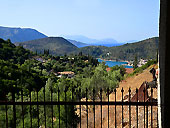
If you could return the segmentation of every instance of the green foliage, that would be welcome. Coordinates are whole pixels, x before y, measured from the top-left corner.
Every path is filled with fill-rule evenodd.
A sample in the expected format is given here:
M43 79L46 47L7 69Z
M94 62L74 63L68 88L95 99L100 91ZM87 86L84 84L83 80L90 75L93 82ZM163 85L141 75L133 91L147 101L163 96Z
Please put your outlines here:
M14 43L17 45L21 45L25 48L38 53L42 53L47 54L49 53L53 55L64 55L65 53L67 54L74 51L78 49L77 47L65 39L61 37L46 37L48 38L43 38L35 40L23 42L21 43Z
M138 66L137 67L138 63L137 55L136 55L133 63L133 67L135 70Z
M125 72L124 67L120 66L113 67L111 71L107 72L106 69L105 63L99 64L96 59L89 55L83 55L82 51L79 54L75 55L54 56L50 55L48 50L44 50L45 54L43 55L37 54L39 53L34 54L20 46L16 46L11 43L10 40L6 41L0 39L0 84L0 100L7 100L9 101L14 100L14 95L16 101L30 101L30 93L31 95L31 101L37 101L37 92L38 94L38 101L51 101L51 97L52 95L54 101L66 101L79 101L80 98L84 98L86 94L86 87L88 90L88 98L92 98L93 94L92 90L95 89L95 97L100 98L99 92L102 88L104 93L106 94L108 88L110 88L110 91L117 87L120 80L122 80ZM31 114L30 116L30 108L29 104L24 106L16 106L16 116L17 118L16 123L19 128L23 126L22 117L24 113L24 127L30 127L30 117L32 116L32 122L33 127L37 127L37 119L39 115L40 121L40 126L44 127L45 117L44 119L44 115L46 110L46 117L47 127L51 127L52 115L51 106L46 105L44 110L44 105L39 105L39 114L38 112L37 105L32 105ZM60 114L60 121L61 127L65 127L66 121L66 110L65 106L59 105L61 106L53 106L53 117L54 127L58 127L59 123L59 112ZM74 127L76 127L78 119L77 115L75 114L75 110L74 106L67 105L67 119L68 127L72 127L74 118ZM70 71L75 72L75 76L71 78L65 77L57 78L57 72ZM9 123L9 127L13 127L13 106L7 106ZM5 127L5 106L0 106L0 123ZM100 49L96 54L100 53ZM51 90L53 90L53 94L51 94ZM81 95L79 90L81 89ZM21 95L23 92L23 98ZM44 97L44 92L45 94L45 100Z
M9 41L11 40L4 41L6 40L0 39L0 59L3 60L9 60L11 62L17 64L15 63L20 63L20 64L24 63L24 60L28 59L31 55L30 51L29 51L25 49L21 46L17 46L17 47L13 44Z
M123 78L126 73L125 67L123 65L119 66L118 65L111 67L111 71L120 70L120 73Z
M89 54L95 57L100 58L106 59L121 60L134 60L136 54L139 57L137 58L150 59L156 59L157 56L156 55L158 47L158 43L159 39L158 37L154 37L152 38L151 38L134 43L129 43L119 46L113 47L95 46L91 46L83 47L78 49L78 52L82 52L84 54ZM109 54L109 55L107 54L108 52Z
M92 91L94 88L96 93L95 95L99 97L99 93L100 89L103 89L104 93L105 91L106 93L108 88L112 90L113 89L117 87L119 82L119 81L123 79L123 77L120 73L120 69L116 70L114 70L107 72L106 70L106 66L102 63L98 65L91 74L89 72L88 76L89 75L88 77L87 75L85 79L84 77L81 83L82 87L82 90L85 94L85 91L86 87L89 91L87 92L90 94L87 94L91 97L93 96ZM92 74L94 75L91 75Z
M151 65L156 64L158 62L155 60L149 60L146 64L141 66L142 67L138 67L132 72L134 73L128 74L128 76L132 76L138 73L144 72L142 71L146 69Z
M14 88L14 85L17 86L16 91L20 89L22 87L26 89L39 89L44 85L45 81L45 76L41 75L34 70L33 69L29 69L28 65L23 64L23 65L20 66L20 65L13 64L7 61L1 60L0 61L0 79L1 77L0 82L1 83L0 86L1 86L0 91L0 99L5 99L6 94L8 94L8 92L12 92Z

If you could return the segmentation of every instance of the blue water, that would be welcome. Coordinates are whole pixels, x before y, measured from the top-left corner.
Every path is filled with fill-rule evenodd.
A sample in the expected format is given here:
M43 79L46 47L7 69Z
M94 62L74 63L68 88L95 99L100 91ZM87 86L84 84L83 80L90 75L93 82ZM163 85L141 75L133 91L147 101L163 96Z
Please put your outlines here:
M119 66L123 64L129 64L127 62L123 62L115 61L105 61L100 59L98 59L98 62L103 62L104 61L106 64L107 65L110 67L112 67L118 65ZM125 68L134 68L131 66L125 65Z

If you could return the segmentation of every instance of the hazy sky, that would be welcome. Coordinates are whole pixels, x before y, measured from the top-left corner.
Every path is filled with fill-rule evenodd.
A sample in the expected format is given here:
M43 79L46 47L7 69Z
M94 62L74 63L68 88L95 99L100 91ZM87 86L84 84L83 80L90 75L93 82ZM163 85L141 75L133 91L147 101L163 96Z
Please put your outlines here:
M0 22L0 26L13 27L27 27L36 29L41 32L48 36L71 35L82 35L86 36L90 38L100 39L105 38L112 38L119 41L140 40L155 36L158 36L159 24L159 0L0 0L0 15L1 17Z

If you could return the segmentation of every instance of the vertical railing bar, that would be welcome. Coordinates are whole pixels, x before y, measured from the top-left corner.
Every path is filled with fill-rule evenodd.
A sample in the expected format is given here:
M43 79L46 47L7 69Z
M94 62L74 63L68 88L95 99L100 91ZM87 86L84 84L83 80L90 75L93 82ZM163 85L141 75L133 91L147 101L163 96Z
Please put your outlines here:
M152 121L153 117L153 115L152 111L153 113L152 108L152 104L151 107L151 128L153 128L153 119ZM153 102L153 88L151 88L151 102Z
M32 107L30 103L30 117L31 128L32 128ZM31 103L31 89L30 91L30 101Z
M53 102L53 88L51 86L51 102ZM52 117L52 128L53 128L53 105L51 105Z
M95 104L93 106L94 118L94 128L95 128ZM93 102L95 103L95 89L93 89Z
M158 117L158 107L157 110L157 128L159 128Z
M74 99L74 97L73 92L74 94L74 88L72 88L72 103ZM72 120L73 124L72 123L73 127L74 128L74 114L73 117L73 122ZM74 104L73 106L73 114L74 112Z
M13 108L13 116L14 128L16 128L16 107L14 103ZM15 93L14 89L16 88L13 88L12 97L13 102L15 103Z
M5 105L6 115L6 128L8 128L8 110L7 105ZM7 103L7 100L6 101Z
M88 128L88 105L86 105L87 117L87 128ZM87 94L88 96L87 92L88 94L88 89L86 87L86 104L88 100Z
M58 102L60 102L60 91L58 87ZM58 105L59 111L59 128L60 128L60 105Z
M115 128L117 127L116 118L116 89L114 89L115 95Z
M108 128L109 128L109 87L107 91L108 95Z
M65 105L66 118L66 128L67 128L67 105ZM66 93L67 91L65 87L65 102L67 102L67 98Z
M157 111L157 128L159 127L158 118L158 108Z
M148 128L148 105L146 105L146 128ZM149 100L145 101L148 102L148 101Z
M102 128L102 89L100 89L101 101L101 128Z
M79 100L81 103L81 87L79 90ZM81 128L81 105L79 105L80 109L80 128Z
M39 123L39 106L37 103L37 108L38 118L38 128L39 128L40 124ZM38 104L38 88L37 90L37 102Z
M138 128L138 105L136 105L136 112L137 114L136 115L137 127ZM138 102L138 89L136 87L136 91L137 101L135 102Z
M129 103L129 128L131 128L131 105ZM129 102L131 102L131 89L129 87Z
M24 128L24 118L23 105L23 88L21 87L22 88L21 91L21 98L22 106L21 104L22 110L21 108L22 113L22 117L23 127Z
M123 114L123 91L124 93L123 86L121 91L122 93L122 128L123 128L123 121L124 123Z
M144 106L144 128L145 128L145 104ZM143 91L144 95L144 103L145 101L145 87Z
M45 128L46 128L46 110L45 97L45 85L44 87L44 112L45 124Z

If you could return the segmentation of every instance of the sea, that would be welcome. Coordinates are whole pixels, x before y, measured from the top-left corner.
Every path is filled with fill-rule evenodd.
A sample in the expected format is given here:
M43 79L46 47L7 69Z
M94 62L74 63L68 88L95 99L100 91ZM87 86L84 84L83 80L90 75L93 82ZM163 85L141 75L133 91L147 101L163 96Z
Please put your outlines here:
M108 60L110 61L106 60L107 61L100 59L98 59L98 62L103 62L103 60L106 64L107 65L110 67L117 66L115 65L121 66L119 65L129 64L126 62L122 62L116 61L112 61ZM133 66L131 66L125 65L125 68L133 68Z

